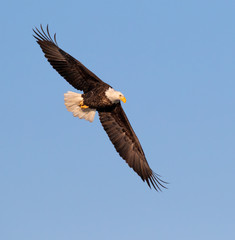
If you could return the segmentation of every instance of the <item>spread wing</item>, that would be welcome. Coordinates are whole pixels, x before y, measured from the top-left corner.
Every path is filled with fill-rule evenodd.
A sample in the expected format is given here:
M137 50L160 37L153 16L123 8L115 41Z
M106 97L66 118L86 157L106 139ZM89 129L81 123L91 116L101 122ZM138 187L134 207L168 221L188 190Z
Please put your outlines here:
M167 188L162 184L166 184L166 182L162 181L157 174L153 172L149 166L142 148L138 139L128 120L127 117L119 102L119 104L115 105L111 110L105 111L99 111L99 117L104 129L107 133L110 139L117 151L120 155L137 174L141 177L144 182L145 180L151 189L151 184L157 191L162 189L160 187Z
M41 31L40 32L36 27L36 30L33 30L35 34L34 36L37 40L37 42L40 46L45 55L45 56L54 69L72 85L76 89L84 91L85 93L89 91L98 85L107 85L80 62L64 51L58 47L56 40L56 35L54 35L54 40L51 38L48 27L46 33L41 26Z

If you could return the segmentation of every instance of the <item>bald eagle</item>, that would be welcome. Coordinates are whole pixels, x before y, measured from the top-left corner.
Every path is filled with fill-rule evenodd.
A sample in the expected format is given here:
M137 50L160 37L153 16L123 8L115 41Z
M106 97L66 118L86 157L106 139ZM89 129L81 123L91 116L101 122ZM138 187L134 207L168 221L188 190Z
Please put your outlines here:
M72 85L75 89L83 91L83 94L75 93L70 91L64 94L65 105L68 111L72 112L74 116L92 122L94 119L96 110L98 112L100 121L103 127L118 153L137 174L141 177L143 181L146 181L149 187L153 186L158 192L167 183L160 179L159 175L153 172L149 166L140 143L134 131L131 126L125 113L120 103L120 100L125 103L126 99L122 93L113 89L112 87L100 79L80 62L58 47L56 39L56 33L53 40L50 34L48 27L46 33L41 24L41 31L37 28L33 29L35 35L32 35L35 37L45 56L54 69Z

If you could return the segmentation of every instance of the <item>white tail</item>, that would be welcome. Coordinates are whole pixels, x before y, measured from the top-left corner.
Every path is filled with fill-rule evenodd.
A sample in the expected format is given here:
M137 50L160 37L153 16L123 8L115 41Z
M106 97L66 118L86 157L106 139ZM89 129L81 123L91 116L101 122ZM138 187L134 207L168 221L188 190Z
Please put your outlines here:
M70 91L68 91L68 92L64 94L64 97L65 105L68 111L72 112L74 117L78 117L81 119L83 119L93 122L95 115L96 109L89 109L91 108L82 109L79 105L83 100L82 96L81 96L82 94L75 93Z

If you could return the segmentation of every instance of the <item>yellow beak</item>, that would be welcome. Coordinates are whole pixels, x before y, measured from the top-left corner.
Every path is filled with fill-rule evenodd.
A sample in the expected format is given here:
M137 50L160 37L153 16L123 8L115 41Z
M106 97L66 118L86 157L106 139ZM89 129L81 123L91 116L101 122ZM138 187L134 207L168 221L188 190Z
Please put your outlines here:
M125 103L126 103L126 98L124 96L119 99Z

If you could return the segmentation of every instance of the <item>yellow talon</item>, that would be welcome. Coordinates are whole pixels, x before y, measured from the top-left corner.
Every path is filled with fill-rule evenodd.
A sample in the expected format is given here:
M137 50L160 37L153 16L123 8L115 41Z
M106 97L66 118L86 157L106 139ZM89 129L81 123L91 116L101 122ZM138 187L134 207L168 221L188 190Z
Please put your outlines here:
M81 105L82 110L83 109L86 109L90 107L86 105Z
M86 109L90 107L86 105L84 105L84 101L82 100L79 105L82 109Z

